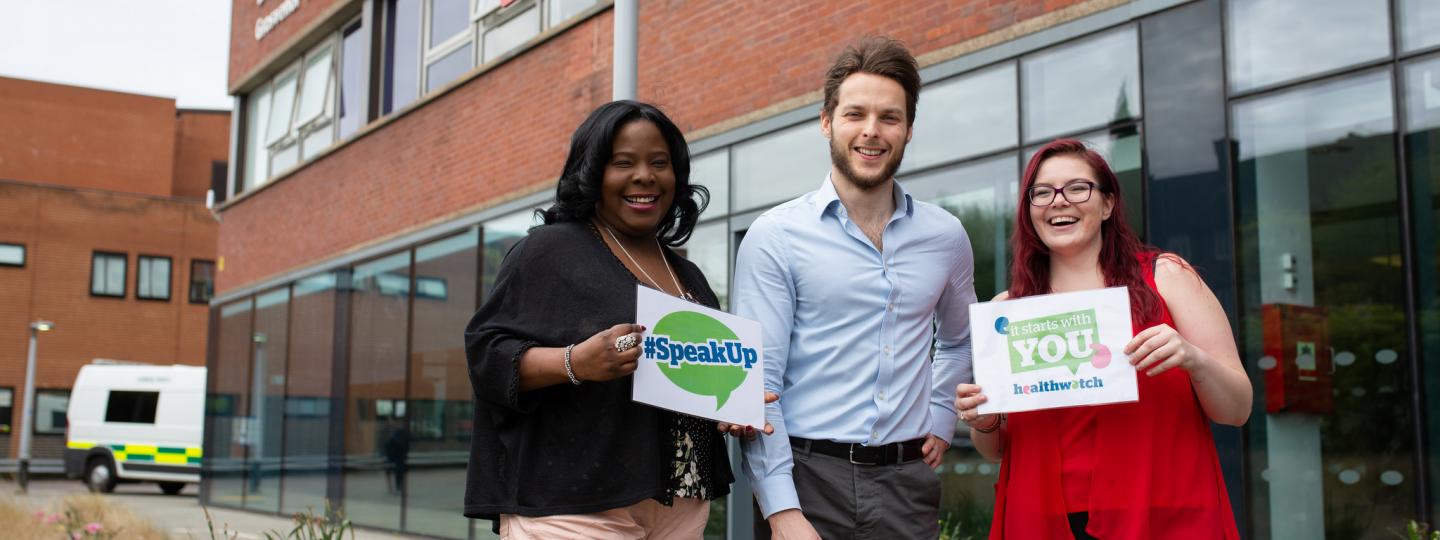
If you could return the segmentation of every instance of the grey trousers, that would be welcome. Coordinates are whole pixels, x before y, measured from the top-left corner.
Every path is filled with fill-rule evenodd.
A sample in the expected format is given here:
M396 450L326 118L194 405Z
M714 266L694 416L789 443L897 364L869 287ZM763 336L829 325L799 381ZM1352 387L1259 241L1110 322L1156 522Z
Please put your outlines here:
M854 539L934 539L939 537L938 508L941 495L941 482L936 472L920 459L899 465L853 465L848 460L821 454L815 454L797 449L794 453L794 468L792 472L803 513L824 540ZM769 524L756 508L755 538L768 540L772 537Z

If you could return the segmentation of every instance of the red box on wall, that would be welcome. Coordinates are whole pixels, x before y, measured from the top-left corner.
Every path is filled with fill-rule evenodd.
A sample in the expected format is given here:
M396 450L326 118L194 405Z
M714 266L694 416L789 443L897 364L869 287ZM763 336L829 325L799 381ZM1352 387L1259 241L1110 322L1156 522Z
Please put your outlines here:
M1264 371L1266 409L1268 413L1291 412L1325 414L1332 413L1334 406L1333 383L1333 357L1329 342L1328 313L1325 308L1287 304L1267 304L1262 306L1264 355L1275 362Z

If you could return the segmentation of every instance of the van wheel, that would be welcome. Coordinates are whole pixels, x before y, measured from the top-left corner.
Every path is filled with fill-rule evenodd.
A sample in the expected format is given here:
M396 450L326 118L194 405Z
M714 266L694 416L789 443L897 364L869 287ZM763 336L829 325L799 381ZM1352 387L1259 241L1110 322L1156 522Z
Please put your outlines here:
M85 476L85 482L91 492L100 493L108 493L113 492L117 482L115 471L109 459L102 457L93 457L88 461Z
M183 489L186 483L182 482L158 482L160 489L167 495L178 495Z

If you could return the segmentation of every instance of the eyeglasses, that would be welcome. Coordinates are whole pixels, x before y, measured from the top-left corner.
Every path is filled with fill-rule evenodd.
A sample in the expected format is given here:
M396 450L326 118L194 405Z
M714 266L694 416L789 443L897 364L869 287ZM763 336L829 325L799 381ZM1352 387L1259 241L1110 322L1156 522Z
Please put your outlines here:
M1068 184L1059 189L1049 186L1039 185L1031 187L1028 191L1028 197L1031 205L1041 207L1050 206L1054 201L1057 191L1068 202L1072 204L1079 204L1089 200L1097 183L1086 181L1080 181Z

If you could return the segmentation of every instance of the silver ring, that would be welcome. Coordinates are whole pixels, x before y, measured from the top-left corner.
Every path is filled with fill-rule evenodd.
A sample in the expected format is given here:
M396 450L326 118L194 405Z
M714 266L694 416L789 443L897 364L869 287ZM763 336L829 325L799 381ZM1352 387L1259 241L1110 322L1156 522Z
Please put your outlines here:
M635 336L630 334L626 334L621 336L615 340L614 347L617 353L623 353L632 348L636 345L637 340Z

